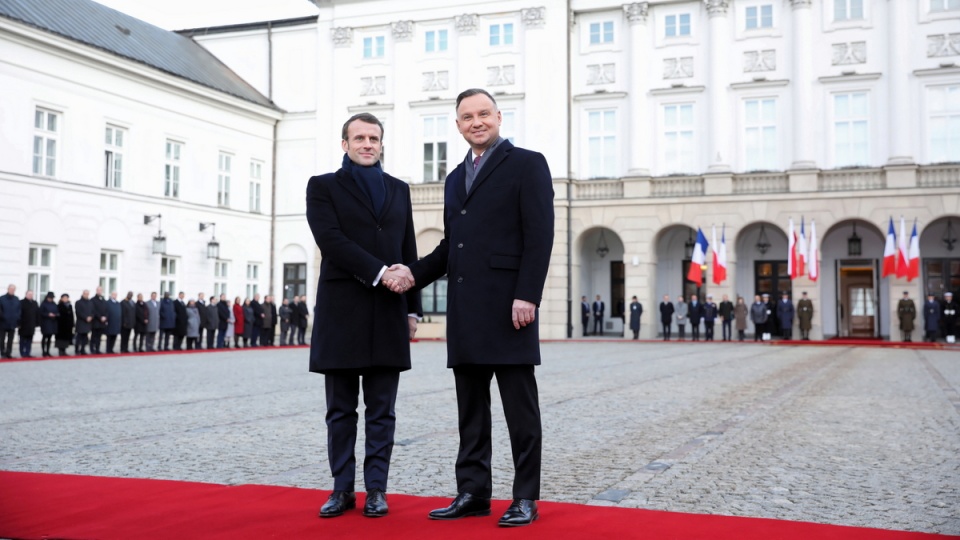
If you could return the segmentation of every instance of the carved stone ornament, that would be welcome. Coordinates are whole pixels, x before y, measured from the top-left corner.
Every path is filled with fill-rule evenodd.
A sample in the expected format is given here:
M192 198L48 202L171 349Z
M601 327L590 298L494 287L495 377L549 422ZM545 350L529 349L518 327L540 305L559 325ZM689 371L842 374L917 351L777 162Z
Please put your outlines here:
M391 30L393 39L399 42L412 40L414 30L414 21L398 21L391 23Z
M960 55L960 33L927 35L927 57L943 57Z
M607 64L595 64L587 66L588 73L587 80L587 85L596 85L614 83L615 81L615 63L609 63Z
M424 72L422 82L422 91L432 91L447 90L449 87L449 71L436 71L434 72Z
M521 10L521 20L525 26L532 27L539 27L544 25L545 21L545 7L538 7L534 8L526 8Z
M703 0L705 6L710 17L711 16L722 16L726 15L729 8L729 0Z
M377 76L373 77L361 77L361 96L372 96L385 94L385 76Z
M832 66L840 65L861 64L866 63L866 43L862 41L860 42L840 43L832 45Z
M644 23L647 21L649 6L649 2L635 2L637 3L625 4L622 7L625 15L629 23Z
M491 66L487 68L487 86L500 86L511 85L515 83L515 65L505 65L501 66Z
M693 77L694 72L693 63L693 57L682 57L680 58L668 58L664 59L663 74L663 79L671 79L688 78Z
M746 73L774 71L776 68L776 50L770 50L744 51L743 71Z
M331 30L332 39L335 46L338 47L348 46L352 44L353 38L353 29L349 27L336 27Z
M475 34L479 27L479 14L465 14L455 17L455 28L459 34L466 35Z
M791 4L793 8L810 7L812 6L812 0L791 0Z

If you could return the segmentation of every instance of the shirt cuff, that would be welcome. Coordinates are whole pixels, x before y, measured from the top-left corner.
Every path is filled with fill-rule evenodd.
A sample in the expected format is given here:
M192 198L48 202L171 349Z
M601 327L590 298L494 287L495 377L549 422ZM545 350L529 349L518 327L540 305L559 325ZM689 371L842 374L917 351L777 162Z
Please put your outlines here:
M383 275L387 270L388 268L387 266L383 266L382 268L375 279L372 283L372 287L377 287Z
M415 313L411 313L407 315L410 318L415 318L418 322L422 321L422 317Z

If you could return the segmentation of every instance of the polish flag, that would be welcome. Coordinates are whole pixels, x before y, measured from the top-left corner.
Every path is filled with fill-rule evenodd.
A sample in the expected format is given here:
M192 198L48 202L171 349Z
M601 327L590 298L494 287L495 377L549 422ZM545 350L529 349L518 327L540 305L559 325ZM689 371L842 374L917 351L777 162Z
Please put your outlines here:
M713 284L720 285L726 279L727 273L725 235L725 225L722 232L721 242L717 245L715 225L712 232L713 248L712 246L713 262Z
M897 260L896 271L896 276L899 278L907 277L908 273L908 252L907 239L905 233L905 220L901 215L901 221L899 234Z
M815 221L812 219L811 226L811 230L809 242L809 253L808 257L809 275L809 280L816 282L819 276L819 254L816 234Z
M919 277L919 240L917 232L916 221L915 221L910 238L907 265L907 277L908 281L912 281L914 279Z
M703 284L702 267L706 261L706 255L709 245L701 229L698 228L697 240L694 249L690 266L687 277L688 281L696 282L699 286Z
M793 221L791 217L789 220L788 239L788 273L791 279L796 279L798 275L797 248L797 239Z
M806 275L807 271L808 246L805 231L804 217L801 217L801 225L800 234L798 239L797 252L797 263L798 267L797 272L798 276L802 276Z
M896 237L893 222L892 223L892 216L889 221L888 229L884 251L883 265L881 277L886 277L890 275L896 275L897 271L896 256L897 256Z

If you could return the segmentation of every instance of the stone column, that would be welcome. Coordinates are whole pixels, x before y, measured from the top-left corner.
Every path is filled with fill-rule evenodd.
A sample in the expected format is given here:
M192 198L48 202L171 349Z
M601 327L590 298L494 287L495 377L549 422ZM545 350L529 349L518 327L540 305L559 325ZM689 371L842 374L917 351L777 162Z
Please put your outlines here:
M651 125L649 121L647 94L648 90L649 50L648 2L638 2L623 5L623 11L629 25L629 69L630 77L628 90L630 110L629 139L630 158L628 176L649 176L651 160L650 151L651 146L650 137Z
M730 122L730 111L731 105L728 101L728 88L727 73L730 60L729 45L731 38L727 13L730 4L729 0L704 0L709 19L709 81L708 85L709 99L708 119L709 123L709 142L707 146L709 150L708 173L720 173L729 172L731 159L730 142L732 138L729 133L732 126Z
M391 89L386 92L394 105L392 115L388 121L390 131L395 139L384 138L384 145L387 163L387 171L408 172L399 178L412 183L419 183L421 179L422 164L416 164L422 153L411 141L405 139L409 134L417 132L420 127L416 125L420 120L408 106L401 106L416 100L419 87L414 81L421 81L421 73L417 72L414 60L419 56L413 49L413 41L414 25L413 21L397 21L391 23L391 36L393 44L391 73L387 77L386 86Z
M816 169L813 135L813 123L815 119L811 113L813 105L813 53L812 0L791 0L793 25L792 30L792 79L791 83L793 91L792 100L793 160L790 168L796 170Z

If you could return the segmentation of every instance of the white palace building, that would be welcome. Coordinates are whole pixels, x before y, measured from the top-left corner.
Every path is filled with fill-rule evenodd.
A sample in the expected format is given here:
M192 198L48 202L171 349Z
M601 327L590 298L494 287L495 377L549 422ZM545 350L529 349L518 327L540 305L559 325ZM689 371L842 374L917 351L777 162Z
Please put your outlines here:
M98 284L120 291L226 292L228 296L314 294L320 256L304 218L306 179L338 168L340 127L349 114L368 110L385 122L384 169L412 184L420 252L430 252L442 235L442 182L468 151L454 124L454 97L465 88L482 87L494 94L503 114L502 136L546 156L554 178L557 240L540 314L543 338L580 336L580 297L601 294L607 305L606 333L623 333L619 310L636 294L644 308L641 338L657 337L659 298L698 291L685 277L696 229L725 231L729 277L718 286L708 280L699 293L751 299L756 292L807 291L816 309L811 337L855 336L899 339L895 304L905 290L920 304L922 295L960 288L960 0L655 0L623 3L606 0L314 0L316 16L169 32L87 0L0 0L0 283L74 294ZM921 273L916 280L880 276L887 222L902 218L920 232ZM818 227L821 277L790 279L786 273L788 220ZM426 335L442 335L447 283L425 289Z

